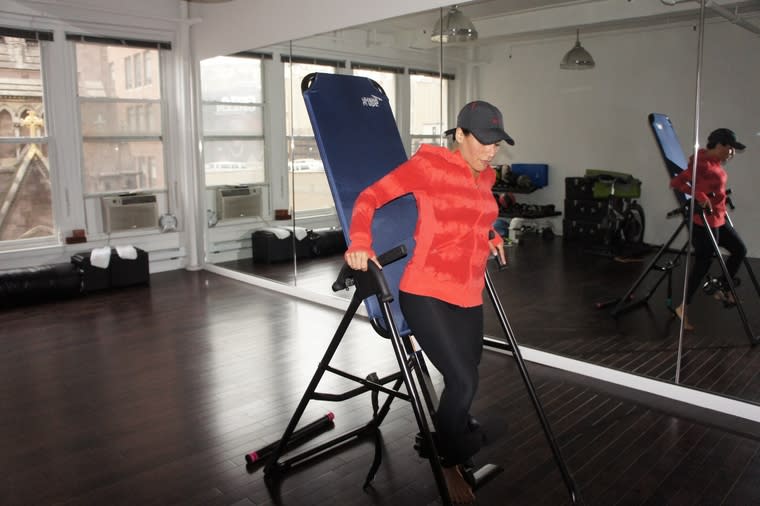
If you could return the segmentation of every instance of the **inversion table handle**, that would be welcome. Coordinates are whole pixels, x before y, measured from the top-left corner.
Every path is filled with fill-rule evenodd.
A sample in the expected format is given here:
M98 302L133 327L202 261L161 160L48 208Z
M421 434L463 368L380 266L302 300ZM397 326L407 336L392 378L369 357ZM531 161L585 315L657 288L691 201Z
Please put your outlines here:
M385 301L389 302L393 300L393 295L381 270L375 263L370 261L368 264L368 271L361 271L355 270L344 264L340 271L336 280L332 286L332 291L338 291L356 285L358 290L365 293L360 297L365 298L371 295L378 295L381 301ZM402 244L380 255L377 259L381 266L389 264L406 256L407 250L406 245Z

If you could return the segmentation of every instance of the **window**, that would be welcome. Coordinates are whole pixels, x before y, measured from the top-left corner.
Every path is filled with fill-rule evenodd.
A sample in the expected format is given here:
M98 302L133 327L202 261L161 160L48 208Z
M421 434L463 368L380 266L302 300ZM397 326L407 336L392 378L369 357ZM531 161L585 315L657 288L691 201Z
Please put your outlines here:
M226 56L207 59L200 63L201 79L203 152L206 186L255 184L266 182L263 117L262 58L266 55L252 56Z
M11 241L56 236L56 231L53 217L51 171L48 160L48 138L44 105L44 86L42 78L42 56L39 34L31 33L32 38L4 36L0 28L0 76L0 187L0 241ZM49 38L44 40L52 40L52 34L46 34Z
M82 143L83 183L85 195L107 192L121 192L165 189L165 178L162 129L162 103L159 62L160 52L159 48L144 50L145 44L132 46L126 40L124 45L75 41ZM146 73L144 55L149 55L150 69L147 73L153 77L149 86L142 78ZM124 76L114 76L114 69L123 68ZM155 169L146 163L140 160L155 160ZM124 62L114 67L113 62Z
M290 180L293 188L290 193L291 207L300 213L334 209L334 203L309 118L301 92L301 83L304 77L315 72L335 74L338 66L344 66L343 62L332 62L298 59L282 58L288 60L284 66L286 123L286 130L288 137L292 136L293 141L288 145L288 165L292 176ZM311 167L310 171L305 169Z
M150 156L139 156L138 159L138 174L146 175L147 181L147 185L149 185L156 179L157 175L156 169L155 158Z
M448 80L453 77L445 75L441 78L438 73L410 70L410 131L412 143L411 153L415 153L422 143L440 144L442 131L447 130L448 112Z
M134 86L139 87L143 85L143 80L142 76L143 74L142 57L142 53L137 53L132 56L134 67Z
M375 81L382 87L390 103L391 110L396 114L396 75L404 72L404 68L395 68L361 64L354 62L352 64L352 71L354 75L366 77Z
M125 89L129 89L133 88L133 83L132 74L133 70L132 61L131 55L124 58L124 69Z
M145 52L143 55L143 69L144 85L148 85L152 84L152 72L153 66L152 62L153 58L151 53Z

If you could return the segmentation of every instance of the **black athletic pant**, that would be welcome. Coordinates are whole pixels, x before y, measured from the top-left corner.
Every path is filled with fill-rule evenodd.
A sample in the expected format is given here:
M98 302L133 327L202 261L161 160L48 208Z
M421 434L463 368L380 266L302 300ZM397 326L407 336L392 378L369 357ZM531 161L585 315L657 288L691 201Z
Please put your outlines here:
M399 297L399 302L405 318L413 335L435 367L443 376L444 386L434 420L437 431L437 447L444 466L450 467L465 462L480 449L483 437L479 430L471 430L469 426L469 411L477 389L479 378L478 368L483 350L483 306L464 308L434 298L410 294L402 291Z
M692 243L694 250L694 264L688 279L686 303L690 304L694 294L701 284L703 279L710 269L714 253L714 249L708 233L708 228L694 223L693 230ZM725 263L732 281L736 274L747 253L746 246L735 230L728 222L718 228L710 228L719 245L727 250L731 254Z

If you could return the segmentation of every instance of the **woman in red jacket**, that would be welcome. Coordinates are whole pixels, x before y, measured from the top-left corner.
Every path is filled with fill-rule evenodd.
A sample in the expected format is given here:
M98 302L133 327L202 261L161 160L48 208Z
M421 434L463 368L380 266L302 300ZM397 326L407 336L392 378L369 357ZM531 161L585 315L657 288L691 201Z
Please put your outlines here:
M483 338L483 292L486 263L490 255L498 255L502 262L506 262L502 238L492 229L499 209L491 191L496 175L490 164L503 140L512 146L515 142L504 130L501 112L488 102L476 101L466 105L458 114L457 127L446 132L456 141L454 150L432 145L423 145L413 157L364 190L355 201L350 230L350 244L345 254L346 263L353 269L366 270L368 260L377 261L372 247L371 224L376 209L405 194L413 194L418 208L418 219L414 235L415 249L401 279L399 301L402 311L412 333L443 378L444 386L436 414L437 444L450 494L453 502L471 502L475 496L458 468L480 449L483 437L479 430L471 426L469 411L477 389Z
M729 274L733 280L747 252L746 247L734 228L726 220L727 175L722 164L734 157L736 151L745 149L745 145L737 141L735 133L727 128L721 128L714 131L708 136L707 149L701 149L697 152L696 177L696 187L693 192L691 186L694 156L690 158L688 168L672 179L670 184L672 188L687 194L691 194L697 204L706 210L707 226L703 223L701 213L693 215L693 224L692 243L694 250L694 263L688 278L685 301L675 309L676 315L683 320L684 328L691 331L694 327L686 320L686 309L696 291L709 271L714 251L707 227L711 230L719 245L729 251L730 255L726 263ZM716 292L716 297L728 304L736 304L723 278L721 289Z

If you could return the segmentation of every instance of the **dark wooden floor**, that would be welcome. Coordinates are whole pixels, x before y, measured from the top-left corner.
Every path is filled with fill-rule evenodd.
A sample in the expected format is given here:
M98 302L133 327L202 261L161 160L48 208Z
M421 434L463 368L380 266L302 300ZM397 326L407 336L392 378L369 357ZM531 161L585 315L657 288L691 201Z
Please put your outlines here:
M362 504L423 505L439 502L428 464L411 448L416 428L409 405L398 401L383 426L384 460L371 491L364 493L361 486L372 459L372 446L366 442L292 473L274 495L265 487L261 469L247 471L242 455L279 438L339 321L341 313L205 272L172 271L151 276L151 285L4 311L0 348L0 442L1 466L0 505L247 505ZM758 504L760 497L760 429L725 417L677 405L531 364L530 373L586 505L631 505ZM502 464L506 471L479 492L478 505L567 505L567 495L511 357L487 352L482 363L480 390L473 411L485 427L490 440L477 459ZM377 337L364 320L353 322L333 364L360 374L393 372L395 363L388 342ZM306 420L334 411L337 433L369 420L370 400L364 396L340 404L314 403L307 412ZM344 385L345 380L330 378L321 390Z
M671 307L680 303L683 286L683 269L677 266L672 275L672 304L668 300L667 278L662 281L645 305L612 318L609 309L599 310L596 304L623 296L645 269L654 253L639 262L622 263L606 257L584 253L579 247L558 239L546 241L534 234L525 234L519 245L509 247L510 269L492 273L492 278L520 343L526 345L600 365L670 382L675 381L679 330L679 322L673 316ZM698 329L685 334L679 384L753 402L760 402L760 349L751 347L736 308L723 308L722 303L699 291L690 307L690 318ZM298 286L319 293L327 294L341 264L341 256L298 262ZM760 335L760 299L743 267L738 274L745 281L738 288L749 323L756 335ZM252 272L285 282L292 282L292 264L253 265L250 260L227 263L226 267L245 272ZM486 333L497 337L502 335L501 327L490 303L486 297ZM642 299L663 275L660 271L650 271L634 295ZM760 272L760 260L750 259L754 272ZM674 256L667 254L658 266Z

